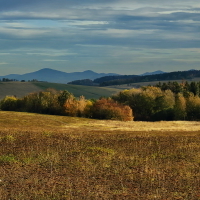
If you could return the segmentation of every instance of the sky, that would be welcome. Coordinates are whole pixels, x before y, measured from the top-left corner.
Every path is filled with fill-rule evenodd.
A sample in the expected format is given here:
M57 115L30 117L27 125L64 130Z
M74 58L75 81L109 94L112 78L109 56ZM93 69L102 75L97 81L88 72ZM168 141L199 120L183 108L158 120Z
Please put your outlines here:
M160 70L167 72L176 71L183 71L193 69L200 70L200 0L170 0L166 1L154 0L83 0L36 0L32 1L26 0L0 0L0 76L11 74L23 74L39 70L43 68L49 68L67 72L81 72L87 70L92 70L99 73L138 74Z

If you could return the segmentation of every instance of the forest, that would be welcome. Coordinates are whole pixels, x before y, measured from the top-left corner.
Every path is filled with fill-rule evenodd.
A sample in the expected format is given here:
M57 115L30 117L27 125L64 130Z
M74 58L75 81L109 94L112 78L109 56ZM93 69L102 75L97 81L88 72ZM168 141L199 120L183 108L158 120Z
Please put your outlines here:
M198 77L200 77L200 70L190 70L188 71L181 71L171 72L167 73L150 75L140 76L127 75L125 76L115 76L105 77L99 78L94 80L94 83L98 83L101 86L119 85L124 84L137 83L141 82L160 81L166 81L187 80Z
M127 121L157 121L164 120L168 121L173 120L200 120L200 82L190 82L192 83L184 82L180 83L174 82L169 82L167 83L159 83L153 86L147 86L136 89L124 90L108 98L102 97L98 99L85 99L84 95L77 98L71 93L65 90L63 91L58 91L54 89L48 89L44 91L32 93L27 95L22 98L18 98L13 96L6 96L0 103L0 109L4 111L10 111L29 112L45 114L83 117L87 118L116 120Z
M68 84L83 85L90 85L97 86L95 85L103 86L120 85L125 84L138 83L145 82L162 81L166 81L187 80L191 80L194 78L200 77L200 70L191 70L187 71L180 71L164 73L160 74L144 75L126 75L110 76L106 76L99 78L94 79L93 81L89 79L79 80L73 81L68 83Z

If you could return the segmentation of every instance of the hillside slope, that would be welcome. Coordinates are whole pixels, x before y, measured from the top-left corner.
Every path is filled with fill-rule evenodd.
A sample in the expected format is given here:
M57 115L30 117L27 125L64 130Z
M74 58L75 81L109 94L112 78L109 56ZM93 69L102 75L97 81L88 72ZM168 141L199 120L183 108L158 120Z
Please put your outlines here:
M48 88L53 88L57 90L66 90L73 94L74 94L75 97L79 97L83 95L85 97L88 99L95 98L93 99L97 99L103 96L108 97L122 90L119 90L121 89L102 87L85 86L79 85L61 84L53 83L38 82L34 83L36 86L44 90Z
M13 96L22 97L28 94L33 92L37 92L41 90L42 89L32 83L28 82L27 83L21 82L0 82L0 99L4 98L6 96Z
M94 98L97 99L102 96L106 96L107 97L120 91L120 89L111 88L97 87L82 86L63 84L50 83L38 82L35 83L31 82L0 82L0 99L4 98L6 96L12 96L14 95L18 97L22 97L30 93L45 90L49 88L52 88L58 90L68 90L69 92L74 94L74 96L79 97L83 95L84 96L88 99Z

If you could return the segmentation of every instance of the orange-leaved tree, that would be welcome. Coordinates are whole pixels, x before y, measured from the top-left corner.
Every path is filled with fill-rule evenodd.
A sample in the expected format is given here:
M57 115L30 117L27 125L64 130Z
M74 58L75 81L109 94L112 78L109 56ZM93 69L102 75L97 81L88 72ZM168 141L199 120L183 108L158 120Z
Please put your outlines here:
M91 109L92 111L92 118L101 119L109 119L127 121L132 121L133 119L133 113L131 108L130 107L119 103L110 98L106 99L107 98L103 98L101 99L96 101L93 105Z

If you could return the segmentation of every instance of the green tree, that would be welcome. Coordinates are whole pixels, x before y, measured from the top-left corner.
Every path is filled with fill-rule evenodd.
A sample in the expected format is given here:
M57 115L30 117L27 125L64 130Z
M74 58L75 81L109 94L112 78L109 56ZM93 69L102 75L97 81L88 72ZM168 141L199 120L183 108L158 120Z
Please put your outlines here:
M2 101L1 99L0 106L1 110L8 111L13 111L17 110L17 98L13 96L6 96Z
M58 97L58 101L61 106L63 106L65 104L66 100L72 96L73 96L71 93L66 90L65 90L61 92Z
M175 102L174 95L170 90L162 91L160 88L151 86L146 86L148 87L144 87L141 89L136 89L126 90L121 92L113 97L113 99L117 100L118 102L123 103L130 106L132 109L134 113L134 119L137 120L145 120L149 121L156 120L170 120L174 117L172 117L173 107Z
M198 96L194 96L194 95L192 92L189 97L186 100L186 105L187 119L190 120L200 120L200 98Z
M196 95L199 96L199 85L195 82L191 82L190 85L190 93L191 91L194 95L195 97Z
M175 98L174 113L174 119L177 120L185 120L186 118L187 113L186 112L186 100L182 94L180 93L178 94L177 94Z

